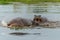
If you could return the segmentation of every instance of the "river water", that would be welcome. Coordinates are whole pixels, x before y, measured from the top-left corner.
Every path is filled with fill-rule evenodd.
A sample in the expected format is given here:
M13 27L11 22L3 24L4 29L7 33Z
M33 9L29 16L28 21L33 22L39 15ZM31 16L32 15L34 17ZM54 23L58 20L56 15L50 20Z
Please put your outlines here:
M12 30L8 28L5 28L6 27L0 26L0 38L1 40L60 40L60 28L43 28L41 27L41 28L32 28L32 29L21 29L21 30ZM32 14L25 13L26 10L24 8L22 9L23 10L22 13L15 13L12 5L0 5L0 21L4 20L5 21L7 22L13 18L15 18L15 17L22 17L22 18L32 19L34 17L35 14L34 13ZM49 12L47 12L47 14L45 14L44 13L42 14L40 13L40 14L36 14L36 15L42 15L44 17L48 18L51 21L52 20L52 21L60 21L60 14L59 14L60 12L58 11L57 10L59 10L60 7L57 9L57 7L55 7L55 9L57 9L57 10L55 10L51 8L51 9L49 9ZM17 35L10 35L9 33L12 33L12 32L24 32L24 33L31 33L27 35L19 35L18 37ZM33 33L38 33L34 35ZM56 11L56 12L53 12ZM53 8L54 8L54 7ZM51 11L52 10L52 11ZM46 13L46 12L45 12ZM58 14L57 14L58 13Z

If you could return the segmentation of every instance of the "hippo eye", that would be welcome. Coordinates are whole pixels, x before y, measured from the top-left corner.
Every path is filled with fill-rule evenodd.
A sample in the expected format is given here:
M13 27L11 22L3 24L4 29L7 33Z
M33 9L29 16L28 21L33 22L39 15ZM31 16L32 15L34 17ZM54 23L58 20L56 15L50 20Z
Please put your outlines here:
M37 22L39 19L36 19Z

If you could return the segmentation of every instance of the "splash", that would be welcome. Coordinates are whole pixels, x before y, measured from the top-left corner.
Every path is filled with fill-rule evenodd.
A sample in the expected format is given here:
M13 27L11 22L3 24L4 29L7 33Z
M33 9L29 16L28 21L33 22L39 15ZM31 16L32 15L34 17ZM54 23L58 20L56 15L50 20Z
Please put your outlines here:
M2 26L7 26L7 21L6 23L3 19L3 21L1 21Z

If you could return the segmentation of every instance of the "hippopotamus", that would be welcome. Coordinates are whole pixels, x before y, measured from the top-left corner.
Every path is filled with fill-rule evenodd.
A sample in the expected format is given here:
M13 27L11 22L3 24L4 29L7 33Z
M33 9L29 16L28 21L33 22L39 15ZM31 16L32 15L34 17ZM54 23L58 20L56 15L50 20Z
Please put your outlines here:
M33 20L29 19L28 19L17 17L11 20L7 23L3 21L2 22L3 25L6 26L10 27L17 26L21 27L28 26L37 26L41 23L42 23L49 21L45 18L40 16L42 15L34 15L34 16Z

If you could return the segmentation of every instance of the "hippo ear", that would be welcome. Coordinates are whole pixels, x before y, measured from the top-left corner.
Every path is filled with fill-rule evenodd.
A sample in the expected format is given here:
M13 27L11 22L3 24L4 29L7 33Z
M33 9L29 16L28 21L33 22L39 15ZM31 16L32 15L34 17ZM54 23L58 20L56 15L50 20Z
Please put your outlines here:
M38 16L41 17L41 15Z
M34 15L35 18L37 15Z

